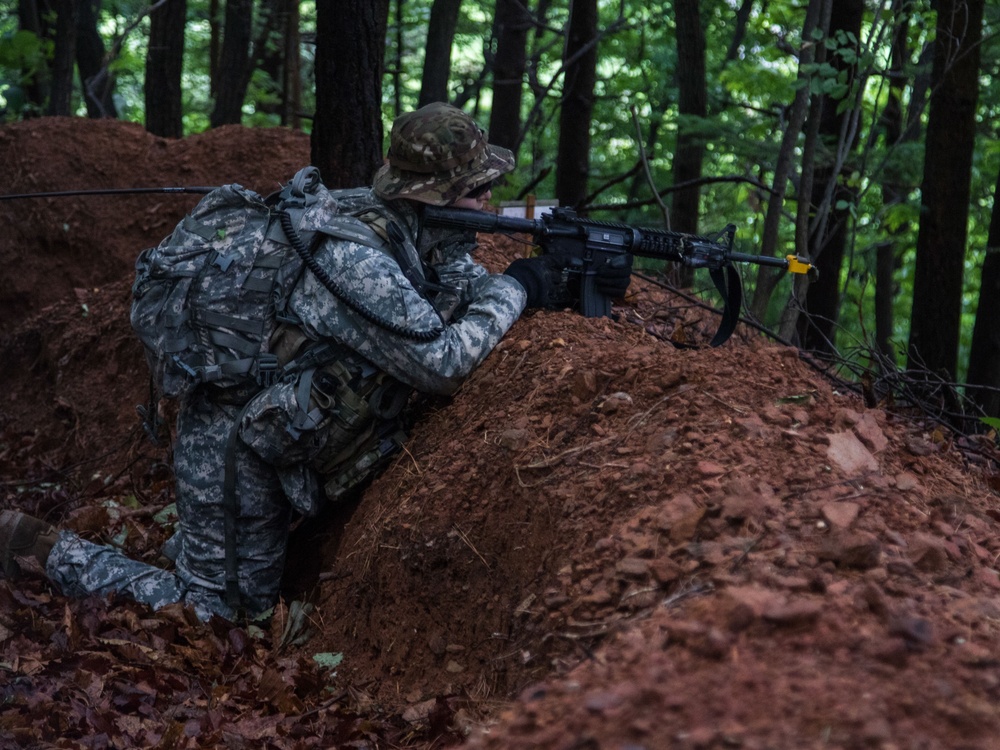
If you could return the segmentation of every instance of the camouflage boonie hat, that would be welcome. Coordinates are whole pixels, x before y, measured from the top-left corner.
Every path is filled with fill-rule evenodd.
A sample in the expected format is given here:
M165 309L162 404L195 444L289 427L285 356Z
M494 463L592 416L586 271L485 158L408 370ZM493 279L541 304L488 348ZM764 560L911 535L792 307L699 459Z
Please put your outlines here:
M373 181L374 190L381 197L387 199L405 198L439 206L449 205L477 187L492 181L514 168L514 156L508 149L487 144L487 135L465 111L441 102L427 105L413 112L399 116L392 124L388 163L378 170Z

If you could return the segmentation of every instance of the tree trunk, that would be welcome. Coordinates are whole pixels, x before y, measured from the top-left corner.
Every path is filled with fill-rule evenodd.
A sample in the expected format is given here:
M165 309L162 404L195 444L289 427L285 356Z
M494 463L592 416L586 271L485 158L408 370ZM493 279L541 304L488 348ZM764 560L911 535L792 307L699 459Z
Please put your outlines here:
M297 97L295 77L299 75L298 57L299 41L298 18L298 0L260 0L260 11L259 32L254 42L250 66L251 71L259 71L269 79L276 95L274 102L256 102L255 107L257 111L277 114L282 125L288 125L291 117L289 102L290 96Z
M556 164L556 197L562 206L574 207L579 205L586 196L589 171L590 129L592 116L596 75L598 13L596 0L572 0L564 58L565 72L559 131L559 140Z
M72 114L71 107L74 77L74 66L76 54L77 0L56 0L53 4L56 13L54 43L54 55L52 63L52 82L49 101L46 113L51 116L68 116Z
M1000 417L1000 253L1000 174L998 174L989 229L986 254L981 271L981 282L978 305L969 358L967 381L969 385L985 387L970 389L972 398L988 416Z
M906 131L910 134L904 137L904 94L906 83L904 68L910 53L908 44L909 28L909 17L899 12L899 6L908 0L897 0L892 4L897 24L893 32L890 54L889 86L887 104L881 116L885 147L890 150L896 148L905 140L916 138L915 131ZM894 303L897 291L894 279L899 257L897 236L905 232L906 226L889 231L889 238L877 245L876 252L875 321L875 345L880 354L896 365L896 352L891 341L894 330ZM883 179L881 186L883 207L891 207L905 200L907 186L899 183L889 170L882 170Z
M300 117L302 94L300 54L300 7L299 0L285 0L285 26L283 58L282 101L281 124L297 130L302 126Z
M217 96L219 81L219 67L221 52L223 30L222 29L222 10L220 4L221 0L209 0L209 63L210 93L213 98Z
M769 196L761 243L761 254L773 256L777 247L780 221L797 141L807 114L809 102L809 69L814 58L814 44L810 39L819 22L821 7L827 0L809 0L802 32L803 45L800 51L799 70L800 87L795 95L788 121L784 126L782 142L775 168L772 192ZM750 306L751 316L763 321L771 296L782 274L762 266L757 269L755 290Z
M932 84L933 69L933 62L935 55L935 42L932 40L925 44L918 59L916 67L917 73L914 79L906 115L906 137L915 138L920 129L925 110L928 105L928 99Z
M47 63L43 63L35 70L21 70L25 81L24 87L27 101L32 107L34 115L42 112L49 98L51 87L51 71ZM18 5L19 30L33 33L39 40L51 37L51 31L43 19L48 17L48 4L43 0L19 0Z
M418 103L420 107L435 102L449 102L448 87L451 66L451 52L461 4L461 0L434 0L431 9L427 34L420 93Z
M250 62L252 69L261 71L277 84L281 83L284 51L283 40L287 32L288 1L284 0L259 0L258 25L258 34L252 45L252 51Z
M677 129L677 141L674 155L672 181L675 186L701 178L705 146L704 139L685 122L685 116L704 118L707 114L707 100L705 54L705 37L701 22L698 0L674 0L674 11L676 26L678 102L679 119ZM700 187L695 186L674 191L671 203L670 218L672 230L694 234L698 233L700 206ZM680 285L690 287L694 280L693 268L680 267Z
M528 32L531 27L531 17L524 0L496 0L496 54L494 63L493 102L489 124L490 142L510 149L516 152L520 136L523 83L526 65L526 49Z
M182 101L182 90L181 86L183 61L187 0L169 0L165 4L153 10L150 15L150 27L145 72L145 94L146 130L155 135L167 138L179 138L183 136Z
M753 10L753 0L743 0L735 15L735 20L733 36L725 58L726 63L736 60L746 32L748 21Z
M856 199L856 191L848 186L845 173L851 171L845 165L847 155L855 149L857 129L851 125L858 108L851 106L838 113L842 99L824 94L819 101L819 127L820 151L813 175L808 215L807 247L806 252L819 271L819 279L810 285L807 279L799 283L799 302L805 302L807 320L799 320L800 343L807 349L830 353L834 350L835 330L840 308L840 272L846 250L851 218L850 206ZM840 0L832 3L828 38L839 38L845 35L856 40L860 38L864 5L863 0ZM846 72L848 86L855 81L856 63L847 64L842 56L834 54L829 62L837 72ZM851 46L857 53L857 40Z
M251 70L250 59L250 47L252 39L253 17L253 0L226 0L225 25L218 70L215 105L210 119L212 128L227 124L239 124L242 118L242 108L244 103Z
M117 118L117 112L113 98L115 79L113 74L109 71L105 55L105 47L97 28L97 24L102 0L79 0L79 6L76 60L84 98L89 118Z
M312 163L320 169L325 184L332 188L351 187L370 184L375 171L381 166L383 137L381 113L383 58L388 18L388 0L351 0L332 7L332 3L318 3L317 8L316 58L316 113L311 138Z
M814 197L814 185L816 181L818 144L820 137L820 125L822 110L822 96L813 93L810 97L801 156L801 167L798 178L794 242L795 254L810 258L810 220L815 214L812 201ZM799 315L809 291L809 283L807 278L793 276L791 280L792 290L780 316L779 325L779 336L796 346L800 345L798 326L803 320ZM821 18L818 28L824 40L829 39L830 3L824 2L821 12ZM826 46L817 44L814 60L816 66L826 65Z
M959 336L963 269L966 245L972 159L975 138L976 112L984 0L940 0L939 5L933 72L933 84L927 123L924 170L921 192L920 228L918 232L908 359L910 369L924 367L951 380L955 379Z
M398 117L402 112L402 103L403 75L402 70L405 44L404 23L404 6L405 0L396 0L394 4L395 12L393 27L394 38L394 54L391 69L393 104L393 118Z

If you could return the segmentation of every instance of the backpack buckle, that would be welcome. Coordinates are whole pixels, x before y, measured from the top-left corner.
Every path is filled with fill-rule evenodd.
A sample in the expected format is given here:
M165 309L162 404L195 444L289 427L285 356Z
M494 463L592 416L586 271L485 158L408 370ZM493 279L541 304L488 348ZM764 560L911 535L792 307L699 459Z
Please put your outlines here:
M211 263L221 270L223 273L227 272L229 268L238 257L239 253L234 251L226 254L216 251L215 252Z
M266 388L277 383L280 379L279 363L276 355L272 353L259 354L256 363L256 380L259 386Z

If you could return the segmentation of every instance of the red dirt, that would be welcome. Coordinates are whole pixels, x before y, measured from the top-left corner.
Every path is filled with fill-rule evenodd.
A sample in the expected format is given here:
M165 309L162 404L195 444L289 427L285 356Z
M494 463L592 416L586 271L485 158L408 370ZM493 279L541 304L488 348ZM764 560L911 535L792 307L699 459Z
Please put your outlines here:
M283 611L260 639L220 621L202 626L177 609L154 614L131 602L64 601L40 582L0 583L0 746L59 746L429 747L458 744L476 748L991 748L1000 732L1000 589L996 449L988 442L965 446L945 429L873 407L808 367L795 351L743 330L722 349L676 349L664 340L684 327L691 339L706 340L714 319L639 280L617 322L556 313L527 314L454 398L430 403L403 456L356 502L298 529L287 579L289 599L308 594L315 603L312 638L303 646L279 646ZM157 194L2 201L0 351L6 366L0 413L0 507L18 507L106 540L127 529L124 545L137 557L154 558L164 531L149 517L172 499L168 451L145 442L133 408L145 398L146 368L128 324L129 287L135 254L167 233L198 196ZM267 193L308 161L308 138L288 131L229 127L180 141L157 139L132 124L44 118L0 129L3 193L237 182ZM486 265L501 268L519 247L501 238L483 238ZM344 653L334 677L311 664L313 653ZM109 499L128 508L108 513Z

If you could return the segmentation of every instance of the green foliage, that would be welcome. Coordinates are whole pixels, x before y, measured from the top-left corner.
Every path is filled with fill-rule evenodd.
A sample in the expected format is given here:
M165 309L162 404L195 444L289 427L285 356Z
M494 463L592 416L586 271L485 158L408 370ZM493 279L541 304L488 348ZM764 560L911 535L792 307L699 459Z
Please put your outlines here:
M0 111L4 121L10 121L37 114L39 108L30 101L25 88L38 73L44 70L52 54L53 46L51 42L40 38L34 33L27 31L4 30L0 38Z

